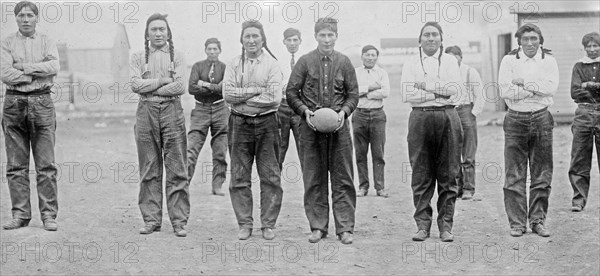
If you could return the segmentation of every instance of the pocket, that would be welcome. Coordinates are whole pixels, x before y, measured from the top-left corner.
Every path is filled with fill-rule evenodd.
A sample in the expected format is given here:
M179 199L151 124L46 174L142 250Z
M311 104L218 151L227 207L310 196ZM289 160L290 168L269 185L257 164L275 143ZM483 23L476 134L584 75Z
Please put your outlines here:
M42 107L49 108L54 108L54 103L50 95L43 95L45 96L40 96L37 101Z
M4 110L10 109L15 106L18 100L18 98L14 96L8 95L6 96L5 97L4 104L3 106Z

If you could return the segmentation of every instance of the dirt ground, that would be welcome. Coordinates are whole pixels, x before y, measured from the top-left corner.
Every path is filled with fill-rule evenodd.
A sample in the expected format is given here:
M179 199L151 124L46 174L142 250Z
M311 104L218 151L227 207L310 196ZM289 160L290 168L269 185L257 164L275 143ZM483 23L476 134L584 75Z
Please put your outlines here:
M572 136L568 125L556 126L554 133L554 173L547 225L553 236L543 239L530 232L519 238L510 237L503 201L503 130L497 126L480 127L475 200L469 201L457 200L454 226L455 242L441 243L434 223L432 237L425 242L417 243L410 239L415 230L406 137L409 107L401 102L398 91L394 91L386 104L388 119L386 155L386 184L391 196L387 199L374 196L374 189L366 197L357 199L355 238L353 245L343 245L331 235L317 244L307 243L309 230L302 203L303 188L296 151L291 146L283 172L284 199L274 241L265 241L260 235L258 185L253 185L255 208L255 234L247 241L237 241L237 227L228 192L225 197L210 195L210 148L204 147L190 188L192 209L186 238L174 237L165 207L162 232L140 236L137 231L143 224L137 204L138 190L137 156L133 133L135 104L130 103L115 116L110 113L90 113L80 109L78 113L60 112L57 133L56 158L59 168L59 231L53 232L43 231L39 216L35 186L32 184L33 219L29 227L11 231L0 230L1 250L0 270L1 274L220 274L467 274L583 274L598 275L600 271L600 240L599 173L594 159L591 190L587 208L581 213L570 213L571 188L567 176ZM10 220L10 199L7 188L4 141L0 136L2 164L0 171L0 223ZM183 97L188 125L191 98ZM330 229L334 229L332 216Z

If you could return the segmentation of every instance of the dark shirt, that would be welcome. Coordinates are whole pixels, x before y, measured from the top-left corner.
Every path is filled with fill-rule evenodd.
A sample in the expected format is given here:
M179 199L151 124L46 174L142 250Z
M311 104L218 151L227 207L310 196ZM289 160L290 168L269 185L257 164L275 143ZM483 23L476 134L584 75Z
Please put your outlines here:
M214 78L212 82L209 79L209 73L212 61L207 59L195 63L192 68L189 80L189 89L188 87L189 94L193 95L197 101L205 103L211 103L223 99L222 92L222 82L226 66L223 62L217 60L215 63L213 77ZM202 87L197 84L199 79L200 80L212 83L211 84L209 87Z
M596 82L600 82L600 62L586 63L581 62L577 62L573 68L571 86L571 96L576 103L600 103L600 89L593 89L589 87L582 88L582 83L590 81Z
M295 65L290 77L286 91L287 101L290 107L299 115L303 115L306 109L313 111L323 107L328 107L338 112L343 109L348 117L357 106L359 98L358 91L358 84L354 67L347 56L335 51L331 55L327 56L320 54L318 50L314 50L309 53L301 57Z

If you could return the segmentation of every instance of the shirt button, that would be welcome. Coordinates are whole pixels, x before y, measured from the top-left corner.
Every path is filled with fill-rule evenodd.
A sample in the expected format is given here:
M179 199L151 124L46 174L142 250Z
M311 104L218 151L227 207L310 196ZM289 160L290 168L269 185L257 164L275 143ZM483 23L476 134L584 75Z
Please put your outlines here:
M325 78L327 78L327 75L325 75Z
M326 91L328 89L326 85L325 87Z
M327 64L324 65L327 66ZM594 69L595 69L595 68L594 67Z

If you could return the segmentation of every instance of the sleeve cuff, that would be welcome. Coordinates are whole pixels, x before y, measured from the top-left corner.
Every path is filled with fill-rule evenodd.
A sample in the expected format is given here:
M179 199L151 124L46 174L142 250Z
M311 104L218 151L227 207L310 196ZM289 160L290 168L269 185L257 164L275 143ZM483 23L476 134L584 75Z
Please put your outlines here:
M348 118L351 114L352 111L346 106L344 106L340 109L343 110L345 113L345 118Z
M33 73L34 72L33 67L31 63L24 63L22 64L24 71L23 69L24 74L27 74L28 75Z
M305 112L308 108L306 105L302 105L299 109L300 110L300 114L298 115L303 116L304 116Z

